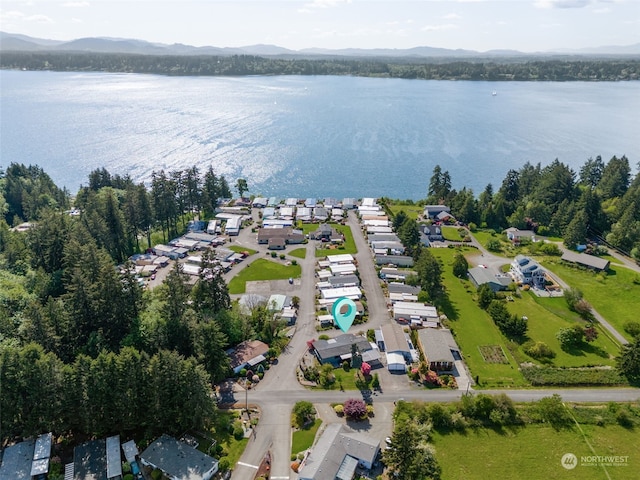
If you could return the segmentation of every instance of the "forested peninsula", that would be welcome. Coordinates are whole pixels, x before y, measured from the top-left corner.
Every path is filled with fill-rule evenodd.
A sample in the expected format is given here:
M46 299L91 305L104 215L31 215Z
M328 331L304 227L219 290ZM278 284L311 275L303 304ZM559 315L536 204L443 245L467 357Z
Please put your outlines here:
M0 68L42 71L75 71L154 74L184 76L301 75L343 75L369 77L434 80L507 81L616 81L640 79L640 59L620 56L607 58L573 57L501 57L464 59L442 58L414 58L410 57L384 58L323 57L299 58L264 57L249 55L216 56L208 55L154 55L84 52L34 52L4 51L0 57Z

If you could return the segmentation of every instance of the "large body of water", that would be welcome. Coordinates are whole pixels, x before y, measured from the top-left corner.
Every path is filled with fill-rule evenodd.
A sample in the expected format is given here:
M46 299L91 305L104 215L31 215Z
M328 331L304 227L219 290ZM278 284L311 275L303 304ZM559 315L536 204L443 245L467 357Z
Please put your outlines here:
M634 166L640 159L640 82L612 83L506 83L408 80L342 77L175 77L123 74L0 71L0 167L13 162L41 165L57 183L74 193L93 168L106 167L111 173L129 174L137 181L148 181L153 170L175 170L197 165L204 171L211 164L217 173L224 174L232 185L237 177L245 177L253 194L308 197L383 196L418 199L425 197L434 166L438 164L451 175L454 188L471 187L477 195L489 182L497 189L508 170L520 168L526 161L546 165L557 158L577 171L587 158L602 154L603 160L626 154Z

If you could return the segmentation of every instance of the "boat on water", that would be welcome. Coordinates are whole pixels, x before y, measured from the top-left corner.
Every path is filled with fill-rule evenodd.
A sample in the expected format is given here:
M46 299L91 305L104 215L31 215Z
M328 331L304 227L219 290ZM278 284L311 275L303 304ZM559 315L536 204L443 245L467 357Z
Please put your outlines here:
M497 96L497 91L494 90L492 93L492 96Z

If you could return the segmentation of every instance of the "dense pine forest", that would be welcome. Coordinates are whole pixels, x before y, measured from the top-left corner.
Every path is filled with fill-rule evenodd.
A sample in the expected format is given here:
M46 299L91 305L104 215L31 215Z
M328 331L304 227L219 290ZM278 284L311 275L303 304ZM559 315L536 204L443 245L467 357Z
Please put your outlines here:
M249 55L219 56L194 56L67 52L15 52L7 51L0 58L0 68L9 69L143 73L170 75L199 75L222 76L261 75L343 75L390 78L438 80L533 81L611 81L640 79L640 60L626 57L602 58L554 58L542 59L515 57L461 60L436 58L419 60L411 57L387 59L381 58L347 58L343 57L291 58L268 58Z
M109 432L175 433L206 424L216 416L210 387L228 374L227 348L254 337L271 344L277 354L277 335L283 325L260 308L247 315L232 304L224 278L214 273L212 253L204 253L200 277L193 287L177 263L161 287L145 291L133 276L129 255L146 250L152 243L164 243L185 230L187 221L197 215L204 220L213 216L220 199L232 197L228 181L210 168L203 173L196 167L179 171L153 173L150 185L137 184L127 176L113 175L103 168L90 173L87 184L73 196L58 187L40 167L11 164L0 175L0 439L49 431L99 435ZM557 159L546 166L526 164L517 170L510 170L496 189L491 183L479 194L468 189L454 190L449 173L438 166L434 170L423 203L447 203L458 221L499 231L510 226L562 237L569 248L593 240L604 242L640 261L640 174L632 175L628 158L615 156L606 161L599 157L587 159L577 173ZM25 222L33 224L25 232L13 228ZM399 234L410 237L415 228Z

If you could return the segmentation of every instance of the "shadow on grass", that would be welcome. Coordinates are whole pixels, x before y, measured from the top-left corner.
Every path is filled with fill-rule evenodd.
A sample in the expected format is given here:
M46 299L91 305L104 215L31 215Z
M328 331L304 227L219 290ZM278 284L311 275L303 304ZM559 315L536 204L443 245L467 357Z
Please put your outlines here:
M570 355L578 357L583 357L587 354L592 354L597 356L601 358L609 358L609 354L602 348L598 346L594 345L590 343L583 342L578 345L564 348L563 349L564 352Z
M459 312L454 303L452 303L447 293L443 293L435 302L437 307L446 315L448 319L454 321L459 319Z

